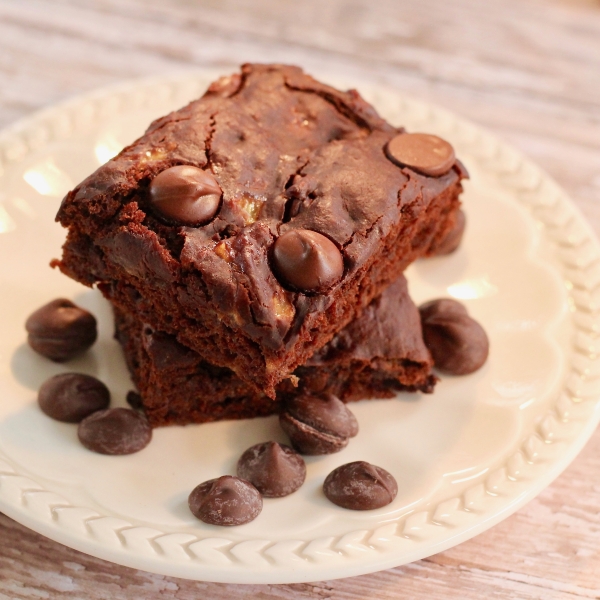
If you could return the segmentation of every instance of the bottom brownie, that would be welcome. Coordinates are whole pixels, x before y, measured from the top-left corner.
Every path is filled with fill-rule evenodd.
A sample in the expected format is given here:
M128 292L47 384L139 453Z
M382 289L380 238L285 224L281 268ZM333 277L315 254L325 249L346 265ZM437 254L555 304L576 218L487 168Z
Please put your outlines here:
M177 423L182 424L262 416L278 412L281 401L287 397L304 393L333 393L346 402L363 399L393 397L396 391L432 392L436 379L432 372L432 359L423 341L419 313L409 296L405 277L400 277L364 310L360 317L346 327L302 366L297 368L293 377L280 383L277 388L277 399L273 400L252 390L229 369L215 366L203 361L196 353L177 342L174 336L153 329L134 316L115 308L116 336L123 348L128 365L141 396L143 409L153 427Z

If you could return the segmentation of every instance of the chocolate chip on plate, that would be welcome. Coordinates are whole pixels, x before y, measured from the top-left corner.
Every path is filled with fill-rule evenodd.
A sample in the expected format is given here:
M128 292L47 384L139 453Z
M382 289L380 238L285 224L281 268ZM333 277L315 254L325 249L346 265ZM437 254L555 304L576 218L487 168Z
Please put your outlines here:
M461 303L451 299L438 299L427 302L419 307L425 344L430 351L436 368L443 372L454 375L462 375L469 374L479 369L487 359L489 351L489 340L484 330L479 323L469 316L466 309Z
M401 133L388 142L386 150L388 158L399 165L408 167L425 175L437 177L445 174L450 171L456 160L453 147L446 141L434 135L421 133Z
M149 189L150 202L153 210L157 215L172 224L178 225L197 226L205 224L214 218L219 208L222 191L218 183L212 174L197 167L185 165L170 167L158 174L151 183Z
M152 435L152 430L146 418L142 413L127 408L113 408L96 412L86 418L79 424L78 432L79 441L88 449L101 454L114 455L126 455L140 451L150 442Z
M286 232L276 240L273 250L273 267L276 275L283 284L303 292L322 292L328 289L341 279L344 270L343 259L340 251L334 243L325 236L314 231L302 229L295 229Z
M391 503L397 495L397 484L393 476L385 470L364 461L357 461L342 465L330 473L325 480L323 487L326 497L333 503L341 507L354 510L369 510L383 507Z
M431 255L441 256L450 254L459 248L462 239L466 224L466 216L463 210L458 210L456 213L456 217L454 225L441 240L432 249Z
M260 514L263 504L262 498L258 490L249 482L238 477L230 476L223 476L199 484L190 494L188 500L189 507L194 516L206 523L215 525L228 526L242 525L253 520Z
M283 497L295 492L304 482L306 475L306 465L301 456L290 447L274 442L267 442L253 445L243 453L237 464L237 475L253 484L264 497Z
M45 414L56 420L71 423L77 423L97 411L107 408L110 402L110 393L106 385L94 377L88 375L76 373L64 373L52 377L44 382L38 391L38 402L41 409Z
M279 417L281 426L290 438L293 447L302 454L311 455L317 455L335 453L347 446L349 439L358 433L358 424L355 417L342 401L332 394L326 394L321 396L303 395L288 399L285 403Z
M44 356L56 362L63 362L70 359L91 347L97 337L97 326L95 317L87 311L77 306L68 299L61 298L52 301L32 313L27 320L25 326L28 333L28 342L32 349Z

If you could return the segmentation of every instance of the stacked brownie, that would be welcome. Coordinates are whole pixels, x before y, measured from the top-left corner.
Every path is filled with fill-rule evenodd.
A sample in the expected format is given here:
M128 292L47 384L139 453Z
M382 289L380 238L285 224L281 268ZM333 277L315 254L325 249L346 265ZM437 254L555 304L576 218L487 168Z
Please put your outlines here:
M432 391L431 358L423 343L419 315L409 296L402 272L415 259L446 247L459 224L461 180L466 174L449 144L434 136L411 134L387 124L355 91L341 92L314 80L295 67L276 65L243 65L241 73L216 81L201 99L152 123L146 134L86 179L64 199L56 219L69 229L62 259L54 262L64 273L89 286L96 285L114 306L118 337L152 425L255 416L276 412L281 399L302 393L333 393L345 400L391 396L396 389Z
M130 314L115 308L117 338L124 349L128 365L143 400L143 408L154 426L172 423L202 422L230 418L243 418L278 413L282 400L301 394L333 393L346 402L373 397L392 397L397 390L432 392L436 379L431 373L432 361L422 337L419 313L409 297L405 277L401 277L366 308L359 317L345 328L294 372L294 379L288 378L278 384L276 400L268 398L263 392L253 389L230 369L216 366L205 361L195 352L179 343L175 336L154 329Z

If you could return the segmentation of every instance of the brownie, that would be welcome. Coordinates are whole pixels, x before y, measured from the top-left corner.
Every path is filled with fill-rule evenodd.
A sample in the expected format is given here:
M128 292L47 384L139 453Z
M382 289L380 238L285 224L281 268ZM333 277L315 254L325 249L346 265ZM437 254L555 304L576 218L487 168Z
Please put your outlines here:
M76 280L98 289L123 312L137 315L154 329L170 334L215 366L231 368L238 377L270 397L275 397L275 387L350 322L418 256L426 255L454 226L465 170L445 142L444 172L402 163L405 146L388 144L407 133L385 122L354 90L342 92L320 83L293 66L248 64L237 74L217 80L199 100L152 123L143 136L77 186L64 198L56 219L69 230L61 259L51 263Z
M296 386L288 379L278 384L276 401L255 391L229 369L209 364L193 351L181 345L174 336L153 329L135 316L116 309L116 336L123 347L128 365L141 396L143 408L152 426L254 417L278 412L281 401L291 396L308 393L333 393L346 402L369 398L390 398L397 390L432 392L436 379L431 373L432 361L423 341L419 313L408 294L405 277L400 277L363 311L361 316L339 333L304 365L295 369Z

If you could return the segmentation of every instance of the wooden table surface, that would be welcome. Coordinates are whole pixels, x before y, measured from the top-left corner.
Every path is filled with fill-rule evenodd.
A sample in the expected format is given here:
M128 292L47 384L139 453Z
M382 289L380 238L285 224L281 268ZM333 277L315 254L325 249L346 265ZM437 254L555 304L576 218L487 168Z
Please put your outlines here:
M248 61L297 63L314 73L329 73L388 83L425 100L436 102L487 127L537 161L567 190L600 235L600 1L596 0L451 0L81 0L0 0L0 127L57 101L110 83L197 66L227 67ZM406 566L365 576L311 584L242 586L192 582L119 567L59 545L0 515L0 600L25 598L132 599L253 598L257 599L344 598L493 598L548 599L600 598L600 429L564 474L525 508L484 534L446 552Z

